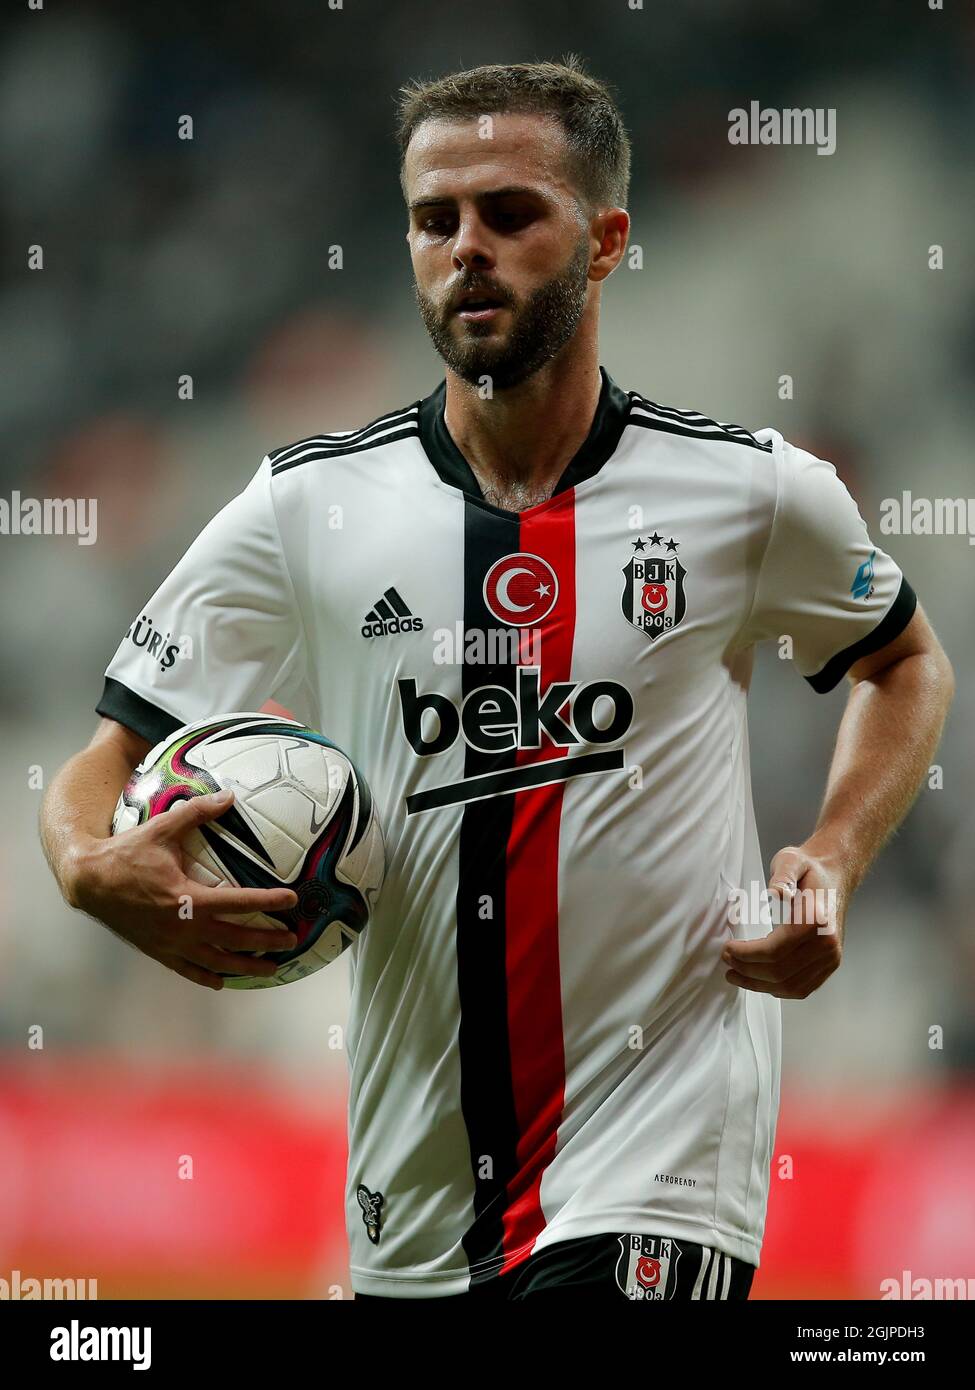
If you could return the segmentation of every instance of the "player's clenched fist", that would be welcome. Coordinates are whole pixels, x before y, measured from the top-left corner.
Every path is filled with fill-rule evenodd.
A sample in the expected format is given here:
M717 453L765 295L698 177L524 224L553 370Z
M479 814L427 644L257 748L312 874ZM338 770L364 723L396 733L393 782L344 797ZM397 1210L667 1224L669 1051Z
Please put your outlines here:
M842 957L843 927L848 892L841 873L799 846L781 849L773 859L769 890L779 920L769 934L755 940L730 940L723 949L722 960L730 967L725 976L727 981L742 988L772 994L783 999L805 999L837 969Z

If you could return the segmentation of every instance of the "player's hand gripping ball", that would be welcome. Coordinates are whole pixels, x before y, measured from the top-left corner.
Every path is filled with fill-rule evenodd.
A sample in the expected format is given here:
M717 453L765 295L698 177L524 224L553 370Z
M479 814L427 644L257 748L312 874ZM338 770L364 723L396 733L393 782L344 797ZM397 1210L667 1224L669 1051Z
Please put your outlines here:
M246 989L289 983L312 974L334 960L366 926L384 879L385 855L382 832L369 787L350 759L323 735L295 721L257 713L237 713L184 726L155 746L136 770L119 799L113 819L113 835L164 813L178 801L231 789L235 800L223 815L191 832L183 844L187 876L207 885L269 889L286 887L298 894L297 906L281 913L229 916L228 920L289 930L297 936L297 945L286 952L256 953L279 963L275 974L264 978L224 974L226 986Z

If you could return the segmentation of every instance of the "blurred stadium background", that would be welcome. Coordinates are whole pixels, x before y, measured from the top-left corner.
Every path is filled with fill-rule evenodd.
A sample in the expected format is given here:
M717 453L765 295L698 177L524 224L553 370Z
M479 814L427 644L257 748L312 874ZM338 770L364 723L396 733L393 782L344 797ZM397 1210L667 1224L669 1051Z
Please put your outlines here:
M44 865L35 827L43 782L89 737L104 666L138 608L211 514L246 483L268 449L320 430L352 428L425 393L443 376L416 315L391 132L395 88L410 77L572 50L617 87L634 146L631 242L643 248L643 270L619 269L604 292L602 361L625 389L757 428L768 424L835 463L880 542L895 555L922 599L957 669L959 692L941 752L944 787L929 789L855 901L843 970L810 1000L785 1004L785 1080L759 1298L877 1297L881 1278L975 1276L975 949L966 872L975 857L971 550L964 537L879 536L879 503L908 489L921 496L966 497L975 493L975 261L972 258L975 25L961 5L685 0L681 5L276 0L275 5L159 8L74 0L9 21L0 60L0 166L5 193L0 495L98 498L98 541L4 535L0 545L0 1274L98 1278L99 1296L349 1296L343 1225L346 985L344 962L297 988L215 996L167 973L65 908ZM844 692L817 697L769 647L761 651L751 697L753 778L765 859L813 828ZM836 107L838 149L731 147L728 111L755 99L767 106ZM928 269L928 246L944 246L945 270ZM43 246L43 271L27 270L27 247ZM177 140L177 120L192 114L195 138ZM179 1181L180 1155L192 1155L194 1180ZM779 400L779 376L795 380L794 400Z

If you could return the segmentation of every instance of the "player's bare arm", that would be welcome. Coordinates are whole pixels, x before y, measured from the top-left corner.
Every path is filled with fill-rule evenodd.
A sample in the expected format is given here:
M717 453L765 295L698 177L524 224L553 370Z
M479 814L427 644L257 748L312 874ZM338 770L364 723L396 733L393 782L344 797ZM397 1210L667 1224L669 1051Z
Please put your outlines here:
M178 803L165 815L112 837L111 815L123 787L151 744L115 720L103 718L89 746L69 760L51 783L41 810L41 835L45 852L66 902L100 921L146 955L194 983L217 990L223 987L220 971L243 975L274 975L274 963L235 953L287 948L295 942L294 934L220 920L223 915L285 910L293 906L297 896L289 889L210 888L186 876L181 843L194 828L223 814L234 798L229 791Z
M772 860L769 891L795 906L768 936L754 940L729 942L723 953L729 983L786 999L803 999L820 987L841 963L845 923L851 899L878 853L905 817L922 784L938 742L954 692L952 666L920 606L903 633L880 650L855 662L848 673L851 688L838 734L821 812L813 833L802 845L782 847Z

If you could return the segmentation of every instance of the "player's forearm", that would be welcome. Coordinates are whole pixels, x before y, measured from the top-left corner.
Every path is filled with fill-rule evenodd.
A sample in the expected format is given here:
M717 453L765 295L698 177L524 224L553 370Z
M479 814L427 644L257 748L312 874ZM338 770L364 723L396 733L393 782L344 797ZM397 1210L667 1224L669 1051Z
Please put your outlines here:
M887 839L904 819L924 780L936 750L955 686L950 666L943 654L931 652L909 656L852 687L839 729L820 817L806 848L840 867L849 892L855 891Z
M40 820L41 841L47 858L64 897L72 905L76 905L79 879L83 871L86 853L94 842L110 835L112 815L119 796L135 765L123 749L109 741L93 744L77 754L66 763L49 786L42 805Z

